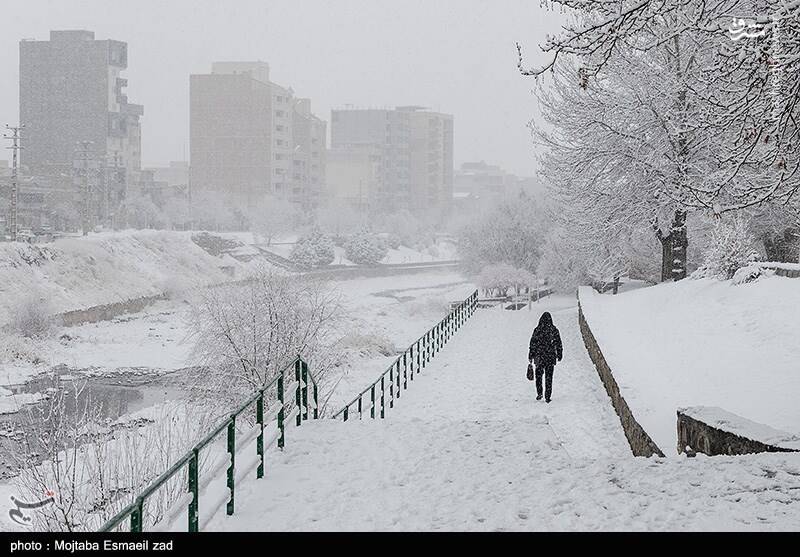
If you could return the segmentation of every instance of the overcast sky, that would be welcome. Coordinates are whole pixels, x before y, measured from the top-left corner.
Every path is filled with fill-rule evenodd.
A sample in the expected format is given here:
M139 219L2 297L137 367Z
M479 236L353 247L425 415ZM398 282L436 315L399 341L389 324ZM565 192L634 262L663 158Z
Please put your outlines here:
M122 40L129 44L127 77L129 101L144 105L142 149L145 166L188 158L188 74L209 72L213 60L262 60L270 64L272 81L292 87L297 95L312 98L312 111L329 122L331 109L350 104L363 108L417 104L455 115L455 163L482 159L521 175L531 175L535 168L527 123L535 114L532 79L518 75L514 42L521 41L533 62L547 33L556 33L562 16L540 7L538 0L29 0L5 4L0 24L0 68L5 79L0 80L0 124L18 121L18 40L25 38L48 40L50 29L85 29L94 31L96 38Z

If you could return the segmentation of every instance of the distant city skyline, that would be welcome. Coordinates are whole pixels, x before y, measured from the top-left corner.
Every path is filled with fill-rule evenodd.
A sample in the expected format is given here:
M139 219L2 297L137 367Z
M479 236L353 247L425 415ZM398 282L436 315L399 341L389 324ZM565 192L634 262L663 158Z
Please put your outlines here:
M34 0L15 8L15 18L0 20L0 67L6 77L0 84L0 119L11 124L19 120L19 40L27 39L47 40L50 30L81 29L92 30L97 38L127 41L129 94L147 109L142 120L142 166L164 165L173 160L189 160L189 74L205 72L212 62L222 60L261 60L271 65L275 81L289 83L315 104L315 113L328 122L333 108L418 105L453 115L458 123L455 135L455 164L482 159L519 175L530 175L536 170L527 122L536 114L532 80L517 74L514 40L523 42L531 62L537 59L537 45L562 17L528 1L510 0L499 5L469 0L430 3L417 0L391 3L369 0L284 2L239 1L234 5L215 1L125 2L113 0L77 2ZM482 72L476 81L474 71Z

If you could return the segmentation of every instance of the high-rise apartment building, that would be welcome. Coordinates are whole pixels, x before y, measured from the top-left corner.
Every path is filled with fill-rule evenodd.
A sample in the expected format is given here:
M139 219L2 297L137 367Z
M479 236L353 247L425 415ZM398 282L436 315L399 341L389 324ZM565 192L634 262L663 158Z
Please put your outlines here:
M96 188L111 187L114 191L105 193L121 199L126 188L137 180L141 165L141 129L139 120L143 113L143 106L129 103L125 90L128 81L120 75L127 67L128 54L126 42L111 40L95 40L93 32L82 30L51 31L49 41L26 40L20 41L20 120L24 127L24 148L21 159L23 171L30 175L68 177L74 174L76 166L85 165L92 169L92 180ZM85 155L79 153L79 142L91 142ZM90 162L81 162L84 157Z
M324 181L326 123L311 113L309 99L296 98L291 88L272 83L269 78L269 65L263 62L218 62L213 64L211 73L190 76L190 166L191 186L194 191L213 191L254 203L268 195L275 195L306 206L313 206L318 203Z
M447 210L452 200L453 176L453 116L429 111L417 106L407 106L394 109L345 109L332 111L331 124L331 151L340 162L349 159L363 163L364 152L370 151L370 156L377 156L377 176L367 197L374 201L369 204L383 209L404 208L415 210ZM353 150L353 156L349 157L345 154L347 150Z

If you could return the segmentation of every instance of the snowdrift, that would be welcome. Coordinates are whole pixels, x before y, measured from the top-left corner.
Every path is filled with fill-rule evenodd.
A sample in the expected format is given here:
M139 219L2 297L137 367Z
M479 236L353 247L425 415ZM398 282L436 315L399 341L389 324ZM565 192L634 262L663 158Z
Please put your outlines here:
M800 433L800 332L798 317L800 305L800 280L771 275L749 284L734 285L730 282L710 279L690 279L632 291L616 296L599 294L588 288L581 288L580 297L583 310L624 397L639 422L658 445L669 455L676 455L677 440L676 413L679 408L695 406L716 406L750 420L792 433Z

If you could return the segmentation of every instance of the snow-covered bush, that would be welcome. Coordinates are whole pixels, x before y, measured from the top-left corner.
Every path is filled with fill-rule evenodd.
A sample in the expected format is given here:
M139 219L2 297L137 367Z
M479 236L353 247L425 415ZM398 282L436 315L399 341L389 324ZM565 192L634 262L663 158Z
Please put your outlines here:
M353 331L344 336L337 345L337 347L347 352L355 353L363 357L390 356L396 354L396 348L390 339L383 335L371 333L363 334Z
M188 278L177 275L172 275L162 280L159 288L169 300L179 300L184 298L189 290L192 288L192 282Z
M347 258L354 263L362 265L375 265L385 258L388 253L388 247L383 239L376 235L365 231L361 231L351 236L345 245L345 254Z
M750 232L748 222L744 217L736 216L732 218L719 221L712 232L710 244L704 256L704 263L692 276L697 278L706 277L717 278L725 280L732 279L737 271L760 258L759 253L755 247L755 242Z
M294 263L303 268L314 268L329 265L335 260L335 253L333 241L326 235L316 229L308 235L299 239L292 251L290 258Z
M768 269L756 264L751 264L737 270L734 274L732 280L732 284L737 285L745 284L757 281L762 277L774 275L775 271L771 269Z
M56 327L57 320L54 316L54 310L46 297L32 292L18 300L10 309L10 323L11 329L26 338L44 338Z
M136 495L198 441L210 429L214 418L208 409L193 407L190 414L183 404L164 405L149 411L148 416L115 423L102 417L102 403L91 398L85 383L63 381L56 373L47 387L48 398L45 402L27 407L22 414L24 425L19 444L13 446L11 455L19 474L10 481L23 501L38 501L49 495L53 501L31 513L31 525L35 531L95 531L134 499ZM148 529L165 518L166 513L185 492L185 478L178 474L148 498L145 508L144 524ZM200 458L201 474L213 465L207 454Z
M390 248L395 250L400 248L402 244L402 240L398 234L389 233L386 238L387 243Z

